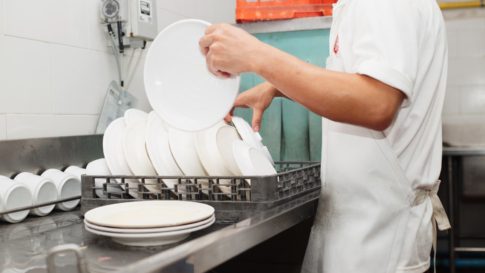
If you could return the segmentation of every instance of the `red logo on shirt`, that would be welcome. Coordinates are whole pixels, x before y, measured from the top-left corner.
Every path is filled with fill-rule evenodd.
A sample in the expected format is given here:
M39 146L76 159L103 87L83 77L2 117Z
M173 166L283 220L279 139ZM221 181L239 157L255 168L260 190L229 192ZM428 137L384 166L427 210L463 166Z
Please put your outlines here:
M337 35L333 49L335 55L337 55L339 52L339 36Z

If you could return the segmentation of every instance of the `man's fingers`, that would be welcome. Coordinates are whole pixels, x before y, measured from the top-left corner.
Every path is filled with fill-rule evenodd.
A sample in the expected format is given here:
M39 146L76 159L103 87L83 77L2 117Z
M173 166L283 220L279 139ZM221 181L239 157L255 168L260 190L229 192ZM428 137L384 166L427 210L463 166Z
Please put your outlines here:
M263 115L263 110L254 108L253 111L252 123L252 127L255 132L257 132L260 130L261 126L262 119Z
M234 108L225 116L224 120L226 123L230 123L232 120Z
M218 24L214 24L209 26L208 26L205 31L206 36L207 35L212 33L219 28L220 25Z
M214 37L211 35L204 35L199 41L199 47L201 51L204 55L207 55L210 49L210 47L213 43L214 41Z
M246 108L249 107L249 102L246 93L244 92L245 93L241 93L236 99L234 103L234 107L242 107Z
M209 71L210 72L216 76L221 76L218 74L218 70L214 67L214 64L212 56L213 55L212 52L209 51L207 55L206 56L206 61L207 67Z

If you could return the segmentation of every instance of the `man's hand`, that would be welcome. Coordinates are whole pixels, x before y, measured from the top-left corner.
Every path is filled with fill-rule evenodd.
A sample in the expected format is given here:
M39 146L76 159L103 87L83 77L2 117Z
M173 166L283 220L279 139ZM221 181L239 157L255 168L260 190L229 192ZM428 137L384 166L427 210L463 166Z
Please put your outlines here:
M217 76L222 77L228 77L245 72L255 72L255 68L258 63L262 62L264 57L261 51L268 46L242 29L226 24L216 24L208 27L206 31L205 36L200 39L199 44L202 53L206 56L208 69Z
M235 102L234 107L250 108L253 110L252 123L252 127L255 132L259 131L261 126L262 119L264 111L269 107L274 97L278 96L279 92L269 83L265 82L254 87L250 89L239 95ZM232 112L226 116L226 121L230 121L232 117Z

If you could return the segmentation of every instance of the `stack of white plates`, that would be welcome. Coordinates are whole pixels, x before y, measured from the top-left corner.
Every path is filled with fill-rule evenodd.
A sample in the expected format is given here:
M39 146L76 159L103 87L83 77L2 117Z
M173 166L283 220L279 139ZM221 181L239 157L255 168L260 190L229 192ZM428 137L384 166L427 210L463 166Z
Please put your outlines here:
M109 205L93 209L89 211L85 214L85 228L87 231L98 235L110 237L116 242L124 245L135 246L151 246L171 244L182 240L188 237L191 233L211 226L215 221L214 209L208 205L194 202L180 201L142 201L138 202L131 202Z
M263 144L260 135L252 131L251 126L238 117L233 120L234 127L224 123L223 119L233 106L239 87L239 76L226 79L217 78L208 71L204 55L200 52L198 42L210 24L199 20L182 20L165 28L153 42L148 51L144 71L144 79L146 95L154 111L149 114L136 109L128 109L122 117L112 122L106 130L103 141L103 151L109 171L113 176L195 176L199 177L210 176L240 176L271 175L276 174L274 163L268 150ZM139 180L126 178L120 187L124 189L129 188L129 194L135 198L139 198ZM219 181L219 189L224 193L231 193L231 179L223 179ZM148 178L145 182L145 188L149 191L159 193L161 189L155 180L150 182ZM167 188L174 189L178 181L174 179L163 179ZM208 180L198 179L204 191L208 189ZM179 188L179 193L185 190Z

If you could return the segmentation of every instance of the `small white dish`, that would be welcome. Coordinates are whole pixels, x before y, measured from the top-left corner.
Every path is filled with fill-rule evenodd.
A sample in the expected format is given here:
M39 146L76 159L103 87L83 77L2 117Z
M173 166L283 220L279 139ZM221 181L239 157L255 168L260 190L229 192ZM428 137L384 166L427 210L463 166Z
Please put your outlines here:
M134 233L138 234L145 233L152 233L169 232L176 231L198 227L209 223L215 221L215 215L214 215L202 221L183 225L169 227L155 228L147 228L143 229L141 228L137 229L117 228L113 228L95 225L85 220L84 223L89 228L97 230L106 232L119 233Z
M236 161L240 170L244 176L264 176L273 175L277 174L277 172L272 164L266 156L261 150L250 146L243 141L235 141L233 145L234 154L239 156L236 156Z
M15 176L14 180L20 182L24 184L28 187L31 192L33 199L33 205L44 203L53 202L58 200L58 192L55 184L51 179L40 176L27 172L23 172ZM37 208L31 210L30 213L37 216L43 216L48 215L54 208L55 204Z
M179 177L184 176L184 174L176 162L170 149L168 130L162 119L153 110L149 115L147 120L146 145L148 155L158 175L163 176L174 176ZM178 182L176 179L165 179L163 180L167 187L173 189Z
M27 186L20 182L16 181L4 176L0 176L0 212L24 207L33 206L33 200L32 195L30 191ZM22 221L29 215L29 210L25 210L23 211L7 214L1 216L3 220L12 223L17 223Z
M123 245L134 246L154 246L165 245L175 243L180 241L186 238L193 232L204 229L212 225L215 221L215 218L212 221L204 225L197 226L192 228L169 232L147 233L118 233L102 231L90 228L91 227L85 226L85 228L87 231L98 235L110 237L114 241L118 243Z
M109 124L104 134L103 141L103 152L110 171L112 175L119 176L132 176L133 174L130 169L124 154L123 150L124 136L126 132L126 126L124 118L118 118ZM131 179L126 179L125 182L130 186L129 194L135 198L139 197L138 196L138 181ZM118 183L122 183L121 179L117 179ZM124 189L124 185L120 186Z
M64 170L64 172L69 174L74 175L81 183L82 178L83 177L81 176L86 174L86 169L76 166L70 166Z
M148 117L148 114L145 112L141 110L133 108L126 110L124 114L124 119L126 126L129 126L135 123L142 121L146 121Z
M100 176L110 176L111 174L105 159L101 158L93 161L87 164L86 169L86 174L93 176L99 175ZM95 192L98 197L105 198L106 196L102 188L104 183L106 183L106 179L95 179L95 187L98 188ZM117 194L121 194L123 191L118 184L109 183L107 187L107 192Z
M206 176L207 174L201 162L197 153L195 142L195 137L194 133L182 131L176 129L170 128L168 130L170 150L177 163L177 164L186 176Z
M122 203L103 206L90 210L84 214L86 221L99 226L118 228L157 228L183 225L198 222L206 219L214 214L214 208L208 205L196 202L167 200L159 200L155 201L141 201Z
M53 181L57 188L58 194L58 199L64 199L77 196L81 196L81 184L79 180L75 176L61 171L56 169L49 169L44 171L41 176L49 179ZM79 198L78 200L74 200L56 204L56 208L63 211L69 211L75 208L80 202Z
M243 118L237 117L233 117L232 122L236 128L242 139L245 142L250 146L255 148L261 150L264 154L270 161L274 166L274 162L270 153L268 149L262 142L262 138L259 132L254 132L252 128Z
M128 126L124 136L123 145L123 149L127 163L132 173L137 176L156 176L157 174L149 158L146 147L146 132L147 124L146 120L137 120ZM149 180L145 180L145 186L149 191L158 193L160 191L160 187L156 181Z
M206 28L211 24L200 20L189 19L179 21L170 25L160 32L149 48L146 59L144 70L144 80L147 97L153 109L171 126L178 129L188 131L199 131L210 127L222 120L232 107L239 90L239 76L228 79L221 79L211 74L207 68L205 56L199 50L199 40L204 36Z

